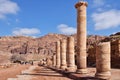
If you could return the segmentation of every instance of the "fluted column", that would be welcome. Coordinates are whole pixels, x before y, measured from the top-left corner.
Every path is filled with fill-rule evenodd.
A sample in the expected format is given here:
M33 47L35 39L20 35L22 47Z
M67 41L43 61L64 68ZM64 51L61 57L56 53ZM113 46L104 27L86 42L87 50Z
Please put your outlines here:
M71 36L67 38L67 69L65 69L69 72L75 72L76 71L75 60L75 55L74 50L75 52L74 47L74 38Z
M66 45L67 47L66 43L66 39L62 39L60 43L60 47L61 51L60 50L61 58L61 69L65 70L67 68L66 57Z
M56 44L56 68L60 68L61 61L60 60L60 41L57 41Z
M110 61L110 50L111 52L110 47L110 42L103 42L105 43L101 43L97 46L96 51L96 69L97 71L95 76L98 78L106 80L109 80L111 75L110 68L111 70L110 64L111 66Z
M82 73L80 74L85 73L87 73L87 67L86 69L87 65L87 61L86 58L87 60L86 51L86 42L87 44L86 40L87 36L86 28L87 24L85 23L87 23L86 16L86 8L88 4L86 3L88 2L81 1L79 2L75 5L75 7L77 10L77 66L78 70L77 68L77 73Z

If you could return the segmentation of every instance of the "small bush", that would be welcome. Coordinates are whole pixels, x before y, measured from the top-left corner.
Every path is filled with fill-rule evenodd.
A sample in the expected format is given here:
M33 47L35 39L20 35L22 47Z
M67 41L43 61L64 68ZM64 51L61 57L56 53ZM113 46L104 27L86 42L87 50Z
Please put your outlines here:
M25 55L17 54L13 54L10 59L10 61L16 63L20 63L22 61L26 61L25 57L23 56Z

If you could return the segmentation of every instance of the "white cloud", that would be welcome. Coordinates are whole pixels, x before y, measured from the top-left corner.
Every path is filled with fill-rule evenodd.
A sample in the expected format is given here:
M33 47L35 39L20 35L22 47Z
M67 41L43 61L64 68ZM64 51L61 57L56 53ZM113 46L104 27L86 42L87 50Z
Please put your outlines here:
M103 6L105 4L105 0L93 0L93 5L99 7L99 6Z
M40 30L36 28L21 28L13 30L12 34L15 35L23 35L28 36L33 35L40 34Z
M58 29L61 33L69 35L72 34L76 33L76 28L72 27L67 26L69 25L63 24L61 24L57 26Z
M120 26L120 10L116 10L114 9L112 10L106 11L99 13L93 13L92 16L93 20L95 23L95 30L99 30L111 28Z
M18 4L10 0L0 0L0 19L1 19L5 18L7 14L16 14L19 10L19 6L17 5Z

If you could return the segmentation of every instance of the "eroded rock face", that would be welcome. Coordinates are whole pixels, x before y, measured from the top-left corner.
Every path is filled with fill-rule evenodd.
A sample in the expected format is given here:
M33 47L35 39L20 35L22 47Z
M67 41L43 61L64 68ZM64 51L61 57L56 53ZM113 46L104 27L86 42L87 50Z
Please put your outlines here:
M13 53L18 53L23 52L28 53L36 53L40 54L38 53L44 54L48 54L46 53L51 54L55 51L55 43L56 41L65 37L67 36L63 35L53 34L49 34L42 37L38 38L27 37L23 36L14 36L0 37L0 49L1 51L5 51L5 52L7 51ZM26 52L25 51L26 49Z
M119 68L120 68L120 40L116 40L116 41L111 42L111 61L112 67Z
M32 54L30 53L43 54L41 55L47 54L45 55L49 54L50 55L56 51L55 46L56 46L55 42L61 39L65 38L69 37L68 36L60 34L49 34L42 37L38 38L27 37L23 36L12 36L4 37L0 37L0 51L11 53L17 53L24 54L28 53ZM94 42L95 41L94 36L92 36L94 37L90 36L87 41L89 42L86 44L90 44ZM76 35L72 35L75 39L75 46L76 44Z
M116 68L120 68L120 64L119 66L120 62L119 63L120 59L120 41L119 37L120 35L113 35L108 37L102 36L89 36L87 43L88 44L87 48L88 46L87 50L88 48L87 54L88 52L88 57L87 58L88 62L88 66L96 66L95 62L96 64L96 59L95 57L96 53L95 55L96 51L96 47L99 43L100 42L105 42L109 41L111 44L111 63L112 67Z
M27 56L27 60L33 59L33 58L35 59L44 58L44 54L45 56L49 55L53 55L51 54L56 53L56 49L55 48L56 44L55 42L61 39L65 38L69 37L68 36L60 34L50 34L43 36L44 37L36 38L22 36L0 37L0 54L4 54L4 59L7 59L8 60L11 55L11 53L26 54ZM116 36L112 36L106 38L105 40L106 36L90 35L87 38L87 56L88 62L86 62L90 65L95 66L95 48L94 50L95 45L102 41L109 41L113 42L111 44L111 48L112 66L120 68L120 61L119 63L120 59L120 45L117 40L120 40L117 38L117 39L116 38ZM74 37L75 41L75 47L77 44L76 34L74 35L70 35ZM118 37L120 36L118 34L117 37ZM76 55L76 51L75 49L75 53ZM3 61L4 63L4 60L0 60ZM32 54L36 53L35 54L35 55ZM113 38L115 39L112 39Z
M55 54L55 42L58 40L66 37L65 35L53 34L49 34L42 37L38 38L27 37L23 36L12 36L0 37L0 50L2 53L0 54L6 54L6 56L9 54L26 54L24 55L28 57L26 57L27 59L28 60L33 59L37 59L47 57L45 56L52 55L54 52Z

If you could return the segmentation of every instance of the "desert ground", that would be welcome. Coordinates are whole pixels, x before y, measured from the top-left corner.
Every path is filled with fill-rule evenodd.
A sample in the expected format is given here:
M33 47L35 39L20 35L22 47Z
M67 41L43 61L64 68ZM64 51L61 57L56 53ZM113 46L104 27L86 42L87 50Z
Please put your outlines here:
M94 73L95 75L96 69L94 68L88 68L88 71L89 75L85 76L78 74L73 73L71 74L64 74L64 72L59 71L53 67L52 68L54 69L49 68L45 66L40 66L34 65L30 66L32 65L14 65L16 66L12 66L9 68L4 69L0 69L0 80L98 80L94 78ZM112 75L111 76L111 80L120 80L120 75L119 77L120 73L120 69L112 69L111 71Z
M11 77L14 78L16 78L16 75L21 74L21 71L26 69L30 66L28 65L15 65L13 66L9 67L11 68L0 69L0 80L6 80Z

